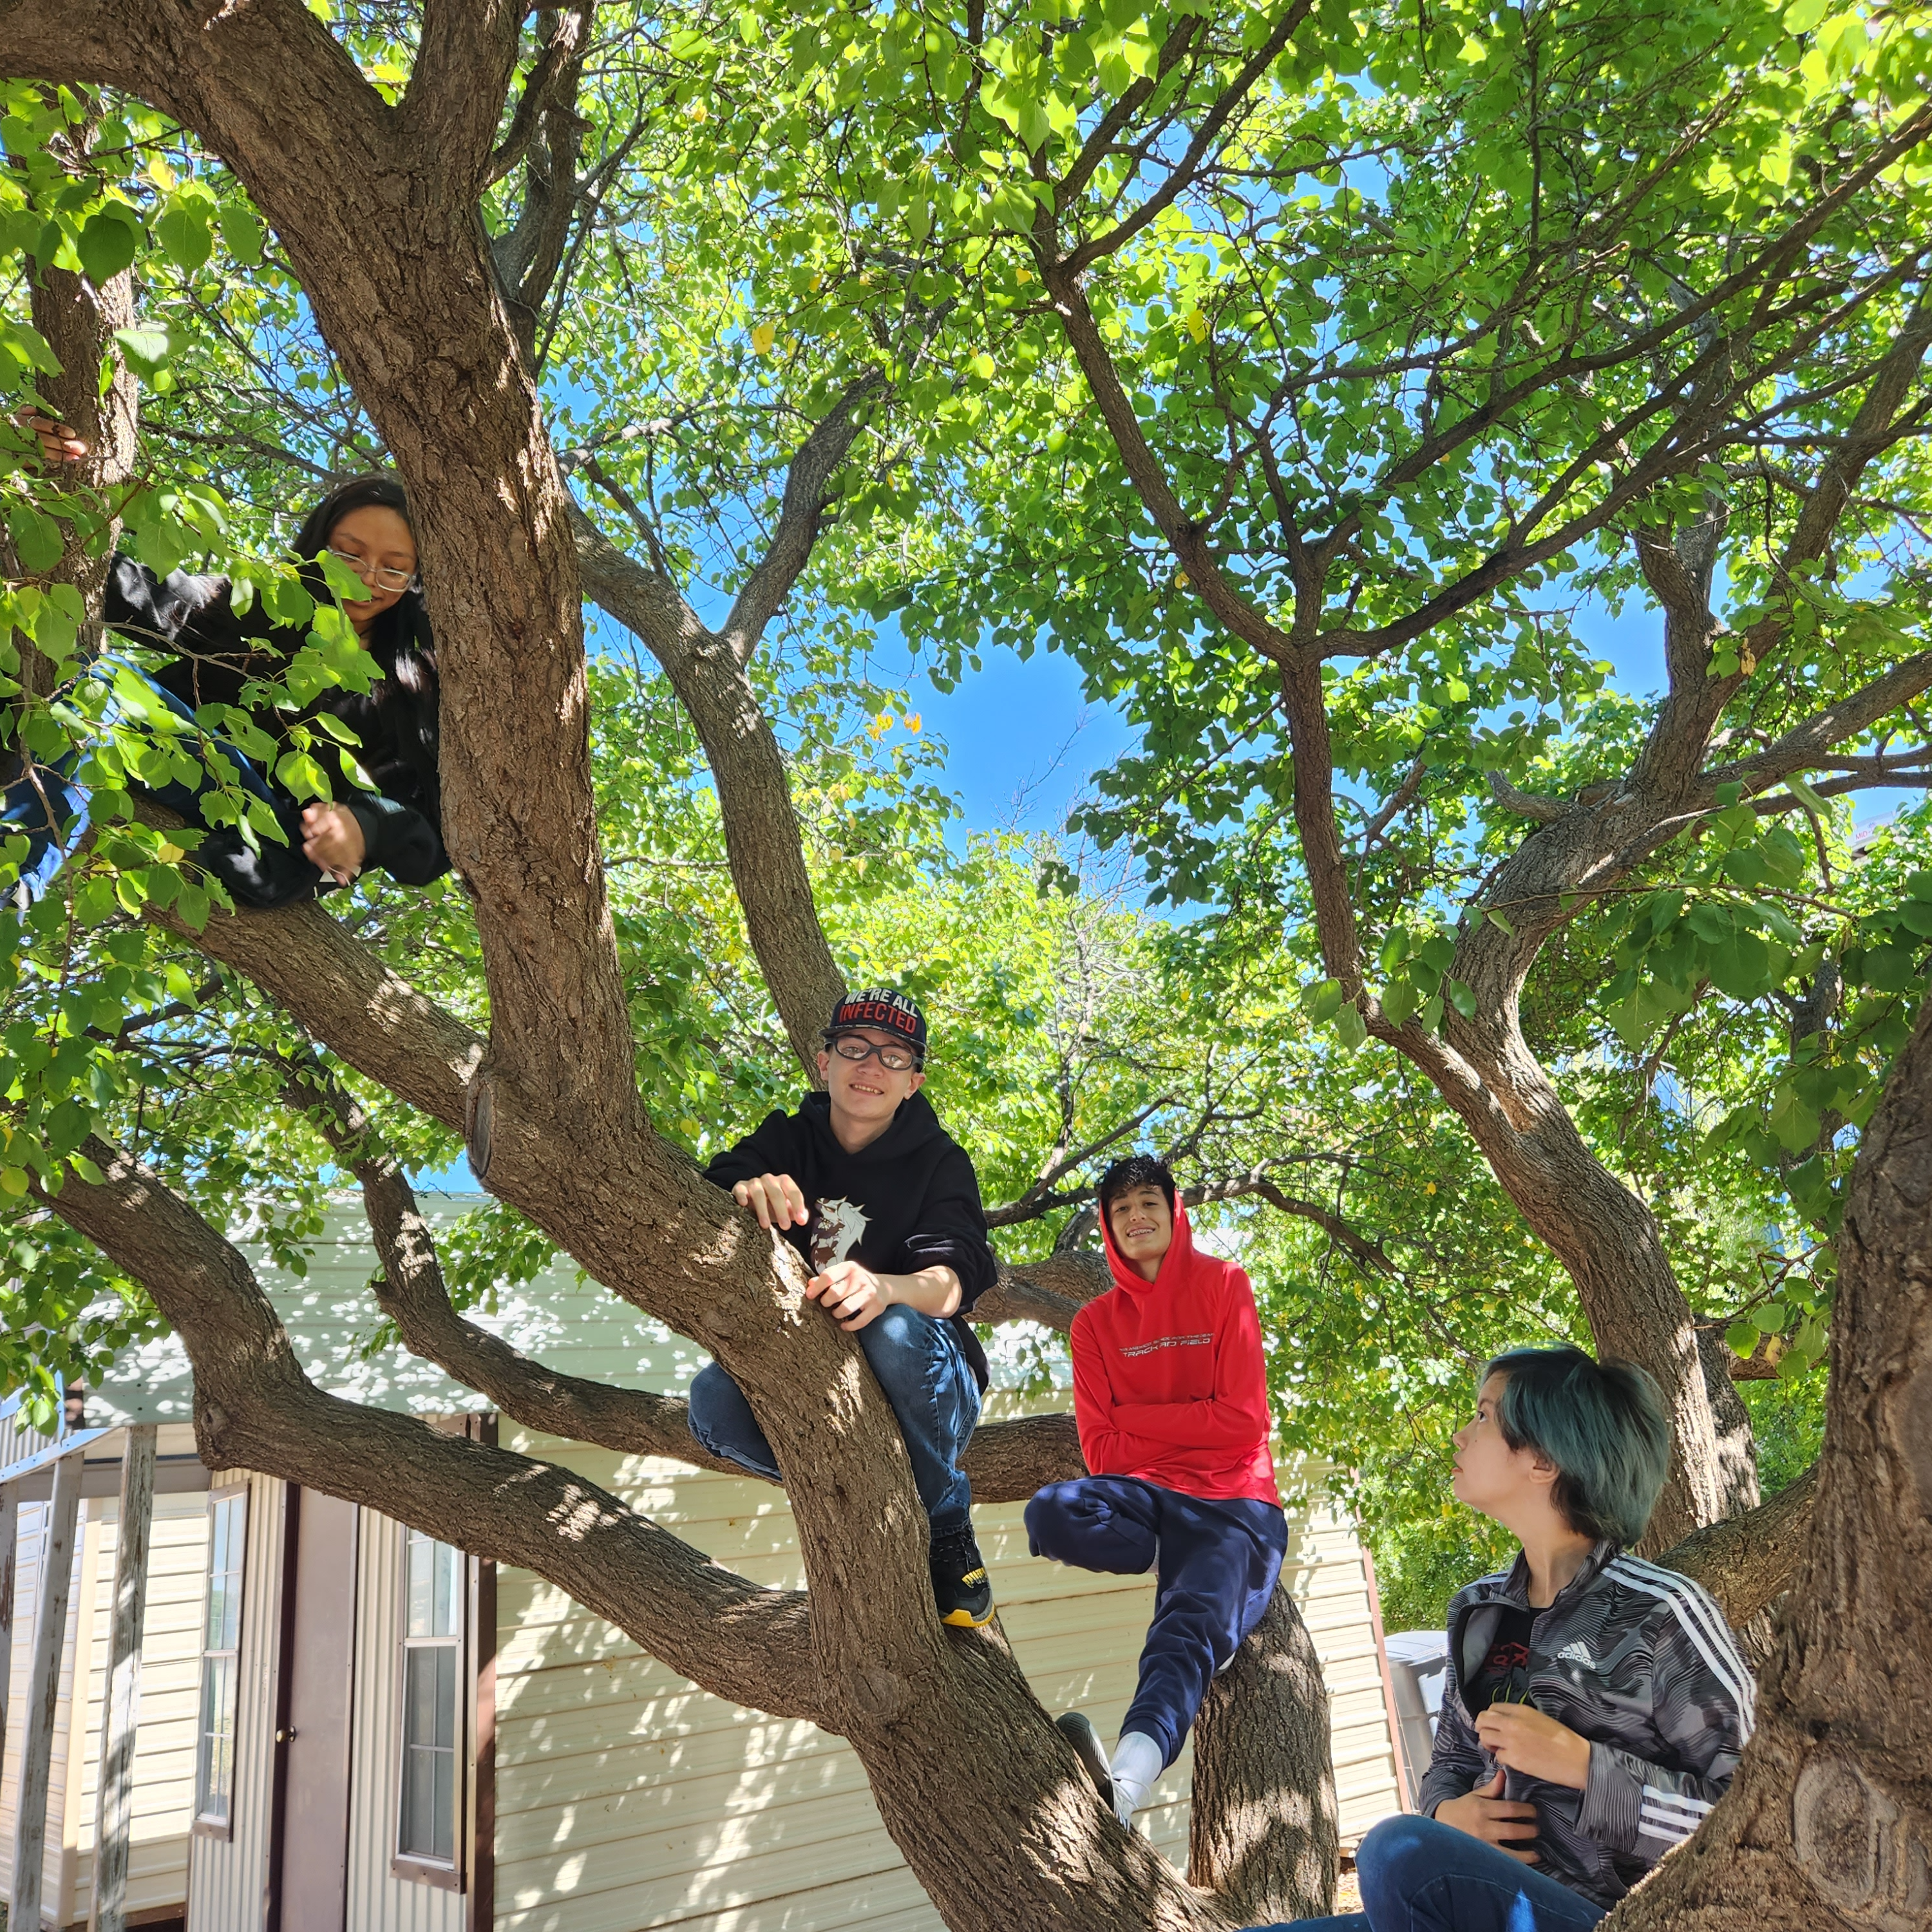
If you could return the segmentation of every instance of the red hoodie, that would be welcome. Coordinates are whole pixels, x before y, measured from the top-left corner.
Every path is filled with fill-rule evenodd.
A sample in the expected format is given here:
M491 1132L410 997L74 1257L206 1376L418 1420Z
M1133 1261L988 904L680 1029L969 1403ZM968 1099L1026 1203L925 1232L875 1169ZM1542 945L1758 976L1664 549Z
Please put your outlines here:
M1076 1423L1084 1458L1092 1474L1132 1476L1205 1500L1252 1498L1280 1504L1269 1442L1270 1420L1258 1324L1250 1280L1239 1267L1196 1250L1183 1204L1175 1202L1173 1240L1151 1283L1119 1255L1104 1216L1101 1225L1114 1287L1081 1308L1071 1327Z

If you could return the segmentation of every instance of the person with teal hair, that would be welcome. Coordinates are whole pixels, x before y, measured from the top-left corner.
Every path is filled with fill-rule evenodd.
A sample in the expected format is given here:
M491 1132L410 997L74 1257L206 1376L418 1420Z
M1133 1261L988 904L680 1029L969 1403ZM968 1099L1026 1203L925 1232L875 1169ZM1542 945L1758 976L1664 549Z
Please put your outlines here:
M1716 1602L1686 1576L1628 1553L1642 1536L1669 1470L1671 1434L1657 1386L1642 1370L1568 1348L1513 1351L1492 1359L1480 1380L1474 1416L1456 1435L1452 1487L1457 1500L1504 1525L1522 1546L1511 1568L1466 1586L1451 1601L1443 1706L1416 1814L1384 1820L1366 1834L1357 1856L1364 1911L1269 1929L1274 1932L1567 1932L1594 1925L1658 1861L1691 1835L1726 1790L1752 1726L1754 1682Z

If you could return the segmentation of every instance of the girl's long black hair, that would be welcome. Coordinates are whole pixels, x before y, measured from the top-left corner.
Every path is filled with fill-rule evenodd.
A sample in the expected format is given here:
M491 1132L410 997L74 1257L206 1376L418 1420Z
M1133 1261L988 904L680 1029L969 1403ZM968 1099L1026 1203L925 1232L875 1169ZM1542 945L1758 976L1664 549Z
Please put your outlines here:
M376 618L366 641L384 675L370 694L377 710L388 715L396 743L406 748L426 774L434 776L438 756L436 662L433 635L421 591L411 589ZM393 476L374 472L350 479L334 489L312 508L297 532L292 546L312 592L321 599L327 596L320 569L314 567L337 526L350 512L371 506L393 510L412 526L404 487ZM394 693L398 688L414 702L397 704Z

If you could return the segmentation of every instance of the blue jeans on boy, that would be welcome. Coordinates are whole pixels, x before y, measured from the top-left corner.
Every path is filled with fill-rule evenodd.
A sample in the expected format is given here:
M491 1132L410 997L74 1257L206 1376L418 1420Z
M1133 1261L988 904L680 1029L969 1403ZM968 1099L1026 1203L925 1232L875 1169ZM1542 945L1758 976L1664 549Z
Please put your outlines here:
M1431 1819L1408 1815L1385 1819L1370 1830L1359 1847L1356 1864L1365 1911L1258 1929L1256 1932L1582 1932L1606 1917L1604 1908L1479 1839Z
M950 1322L892 1303L855 1335L900 1426L919 1496L928 1514L934 1538L970 1528L969 1480L958 1465L981 1410L980 1390ZM693 1379L687 1418L692 1436L708 1451L768 1479L782 1480L772 1452L746 1398L727 1372L712 1362Z
M18 875L30 902L43 896L72 848L88 830L92 794L70 776L80 760L77 752L28 772L6 788L0 807L0 833L26 834L30 843ZM230 765L241 787L271 806L291 840L286 848L265 838L260 854L250 853L236 835L217 831L196 857L246 904L278 904L315 884L320 873L302 855L298 808L238 750L218 740L213 748ZM111 656L98 660L85 674L110 682L117 670L135 677L157 703L192 727L194 710L142 670ZM206 776L193 785L174 779L159 786L136 785L133 788L195 825L202 824L198 802L211 784ZM122 722L128 708L111 694L104 715L110 722ZM186 742L198 752L200 742L191 735Z
M1138 1688L1121 1727L1153 1738L1169 1765L1180 1753L1211 1680L1267 1611L1286 1552L1286 1520L1280 1506L1253 1498L1204 1500L1133 1478L1100 1475L1049 1485L1035 1494L1024 1514L1032 1554L1094 1570L1132 1575L1158 1568L1155 1608L1139 1663Z

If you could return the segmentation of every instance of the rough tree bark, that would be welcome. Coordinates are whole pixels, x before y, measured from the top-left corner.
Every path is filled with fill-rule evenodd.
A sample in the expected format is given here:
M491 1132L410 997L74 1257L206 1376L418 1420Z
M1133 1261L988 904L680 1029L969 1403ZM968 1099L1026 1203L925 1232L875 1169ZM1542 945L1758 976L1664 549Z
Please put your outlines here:
M896 1428L854 1342L802 1301L800 1264L653 1133L640 1108L589 782L581 596L568 500L475 209L518 55L520 4L428 0L407 93L391 108L299 0L212 10L197 0L78 0L59 9L0 3L0 71L126 88L180 120L232 167L287 249L322 332L392 452L410 496L441 658L446 842L472 893L490 999L487 1041L415 993L320 910L213 920L196 944L242 970L347 1063L466 1136L478 1174L614 1292L710 1348L743 1388L786 1474L810 1595L755 1589L568 1472L326 1397L305 1381L261 1288L236 1250L123 1150L90 1142L100 1183L70 1178L49 1205L146 1286L185 1345L195 1373L196 1434L205 1460L311 1484L544 1576L718 1695L842 1732L864 1763L888 1829L952 1927L1208 1930L1228 1922L1215 1894L1184 1886L1144 1841L1119 1830L1038 1706L998 1632L950 1632L936 1622L926 1568L927 1534ZM1322 1907L1332 1874L1306 1852L1320 1817L1273 1822L1252 1806L1220 1835L1244 1890L1276 1916ZM400 1196L389 1197L396 1306L423 1288ZM1288 1672L1259 1712L1316 1697L1307 1678ZM512 1389L520 1365L496 1358L476 1366Z
M1928 1004L1862 1140L1844 1217L1826 1434L1807 1555L1773 1661L1761 1683L1756 1729L1730 1790L1694 1838L1606 1922L1606 1932L1916 1932L1932 1922L1932 1785L1925 1742L1932 1734L1932 1004Z
M1757 1501L1748 1425L1714 1342L1703 1346L1651 1211L1591 1150L1521 1030L1520 994L1543 946L1577 910L1715 805L1722 784L1756 797L1932 686L1932 652L1918 654L1742 761L1709 763L1716 724L1745 676L1715 673L1712 645L1721 628L1708 604L1718 530L1708 524L1647 533L1639 555L1664 617L1670 693L1630 772L1571 801L1534 800L1539 826L1498 871L1462 925L1450 974L1474 993L1474 1017L1445 1012L1440 1033L1391 1019L1367 988L1349 864L1337 817L1323 664L1332 658L1367 658L1410 642L1508 582L1636 511L1656 484L1709 459L1755 387L1775 379L1778 352L1694 336L1705 303L1620 346L1616 359L1659 353L1676 338L1700 343L1666 434L1582 508L1547 505L1503 534L1492 556L1412 611L1373 631L1325 628L1363 512L1347 511L1322 535L1295 526L1287 499L1277 497L1280 546L1293 564L1293 613L1285 629L1246 594L1215 548L1210 523L1189 512L1136 411L1085 290L1088 272L1138 230L1136 214L1086 241L1062 235L1062 218L1090 164L1085 152L1036 217L1031 240L1046 291L1129 480L1209 614L1276 668L1292 750L1294 808L1324 964L1376 1036L1412 1060L1461 1118L1529 1225L1572 1275L1600 1350L1642 1364L1660 1382L1672 1416L1676 1451L1646 1547L1662 1548ZM1912 389L1932 339L1932 311L1922 299L1865 376L1861 408L1822 470L1778 561L1782 581L1823 558L1862 472L1917 421ZM1918 111L1814 198L1786 234L1738 266L1726 290L1762 286L1764 309L1816 227L1932 134L1932 111ZM1398 489L1570 368L1553 352L1548 364L1391 462L1382 481ZM1186 158L1150 197L1158 202L1186 183L1258 76L1246 69L1231 78ZM1784 619L1774 611L1739 639L1742 664L1759 663L1781 641ZM1608 468L1630 426L1609 428L1592 452Z

